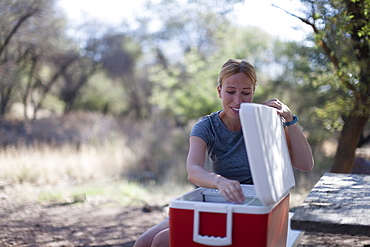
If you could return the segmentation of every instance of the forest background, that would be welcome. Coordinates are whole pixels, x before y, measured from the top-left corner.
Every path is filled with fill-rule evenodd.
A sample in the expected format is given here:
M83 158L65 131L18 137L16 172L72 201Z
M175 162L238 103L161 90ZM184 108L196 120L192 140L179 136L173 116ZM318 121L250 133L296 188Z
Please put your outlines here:
M97 181L116 181L127 186L120 192L131 198L138 198L137 189L162 187L173 188L174 185L188 189L185 165L190 129L198 118L221 108L216 89L218 72L223 62L230 58L245 58L255 66L259 78L254 102L261 103L270 98L278 98L289 106L300 119L300 124L312 148L316 166L312 173L296 172L297 188L308 192L323 172L352 172L356 157L369 158L368 144L370 137L369 113L370 105L370 0L304 1L299 13L286 13L308 25L312 30L302 42L280 40L256 27L242 27L234 24L234 5L244 1L239 0L209 1L201 0L175 1L145 1L145 15L137 15L134 22L123 21L119 27L114 27L92 20L87 21L73 31L67 28L67 20L53 0L34 0L24 1L2 0L0 7L0 181L7 186L26 184L35 185L82 184ZM55 194L44 196L63 201Z

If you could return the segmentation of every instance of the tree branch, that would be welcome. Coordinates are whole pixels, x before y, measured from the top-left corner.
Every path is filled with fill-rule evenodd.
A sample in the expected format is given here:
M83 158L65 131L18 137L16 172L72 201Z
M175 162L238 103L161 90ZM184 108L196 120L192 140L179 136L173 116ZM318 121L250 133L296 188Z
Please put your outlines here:
M9 44L10 40L17 31L26 20L35 14L38 10L38 8L34 8L30 11L28 12L24 15L19 18L17 23L16 24L5 39L5 40L2 45L1 43L0 50L0 56L1 56L4 50L8 44Z
M333 51L324 40L323 38L320 38L319 42L318 40L318 45L323 49L325 53L338 71L340 70L340 64L338 59ZM272 6L277 8L294 17L300 20L304 23L308 25L312 28L315 35L320 35L320 31L316 26L314 22L311 22L307 19L298 16L274 4L272 4ZM352 91L357 95L357 92L355 87L342 75L340 77L342 81L348 89Z

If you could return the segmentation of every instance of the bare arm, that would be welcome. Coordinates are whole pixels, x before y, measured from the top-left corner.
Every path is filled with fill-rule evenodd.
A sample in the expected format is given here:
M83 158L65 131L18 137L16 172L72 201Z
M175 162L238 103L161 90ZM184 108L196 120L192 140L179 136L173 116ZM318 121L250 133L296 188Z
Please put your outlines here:
M215 188L219 189L221 193L227 200L239 203L243 202L244 198L240 184L238 181L228 179L212 172L207 171L204 167L205 156L206 148L206 144L204 140L196 136L192 136L189 140L190 146L186 164L188 175L188 181L198 186L210 188Z
M297 123L292 125L285 128L285 132L288 146L291 160L292 162L292 166L298 169L303 171L307 171L307 172L312 170L314 166L314 162L310 146L300 128Z
M292 166L297 169L304 171L311 171L314 166L314 162L311 149L309 144L306 138L297 123L285 127L285 133L291 160L292 162ZM287 121L285 122L289 122L293 121L293 115L290 109L284 104L277 99L273 99L265 102L264 104L278 109L277 113Z

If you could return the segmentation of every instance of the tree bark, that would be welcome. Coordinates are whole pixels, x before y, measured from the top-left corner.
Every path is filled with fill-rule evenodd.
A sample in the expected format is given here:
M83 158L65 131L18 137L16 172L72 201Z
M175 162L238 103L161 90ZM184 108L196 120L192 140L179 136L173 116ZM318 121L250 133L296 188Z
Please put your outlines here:
M347 1L347 7L349 14L353 15L351 22L351 39L353 43L353 49L356 53L357 63L360 69L359 78L360 85L353 89L353 85L347 81L343 80L346 84L349 90L353 91L356 103L344 125L340 136L337 150L332 168L332 172L345 173L351 173L354 165L356 148L357 148L370 114L370 78L369 74L370 68L370 47L365 38L360 35L361 30L364 28L367 22L362 20L368 20L365 13L365 2L363 0L359 1Z
M330 172L339 173L351 173L354 165L355 157L355 152L362 133L365 126L369 118L369 111L365 114L358 114L359 108L357 104L345 122L340 136L336 153L333 166Z

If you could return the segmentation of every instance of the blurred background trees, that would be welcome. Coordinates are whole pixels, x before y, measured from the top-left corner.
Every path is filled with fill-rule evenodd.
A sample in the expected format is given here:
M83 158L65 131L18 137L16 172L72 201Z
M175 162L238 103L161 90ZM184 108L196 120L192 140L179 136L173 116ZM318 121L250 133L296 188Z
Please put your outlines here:
M147 133L165 134L158 130L158 125L166 126L166 130L181 128L185 133L182 141L172 146L180 149L182 159L186 152L187 126L200 117L221 108L216 92L217 78L221 66L228 58L246 58L256 67L258 78L255 101L261 103L270 98L278 98L290 106L294 113L300 116L300 123L312 146L318 167L327 169L334 163L333 172L350 172L354 161L356 148L369 139L370 79L369 0L317 1L304 1L306 8L299 14L287 12L312 27L313 33L308 35L305 42L284 42L255 27L237 26L233 6L244 1L212 1L146 1L145 14L136 17L135 26L124 21L120 27L110 27L90 20L73 32L67 31L67 18L59 13L55 0L5 0L0 2L0 114L3 119L11 119L17 106L22 106L23 119L37 119L79 111L96 112L125 119L139 123L152 123ZM323 148L323 142L339 139L336 155L328 155ZM168 158L173 150L153 139L161 140L161 135L151 139L153 145L168 151L156 152ZM144 169L163 173L163 169L150 168L150 156L142 160ZM169 160L157 162L170 166Z
M300 18L303 22L312 27L314 42L319 49L321 53L328 61L325 65L328 71L332 71L333 75L316 81L322 88L325 87L322 91L332 90L332 97L330 101L327 100L321 110L318 111L319 116L334 122L326 124L331 127L336 127L340 132L337 150L334 159L332 171L337 172L348 173L352 171L354 163L356 148L367 142L370 138L370 134L365 132L365 127L368 122L370 114L370 14L370 0L355 0L333 1L320 0L316 1L303 1L307 7L306 16Z

